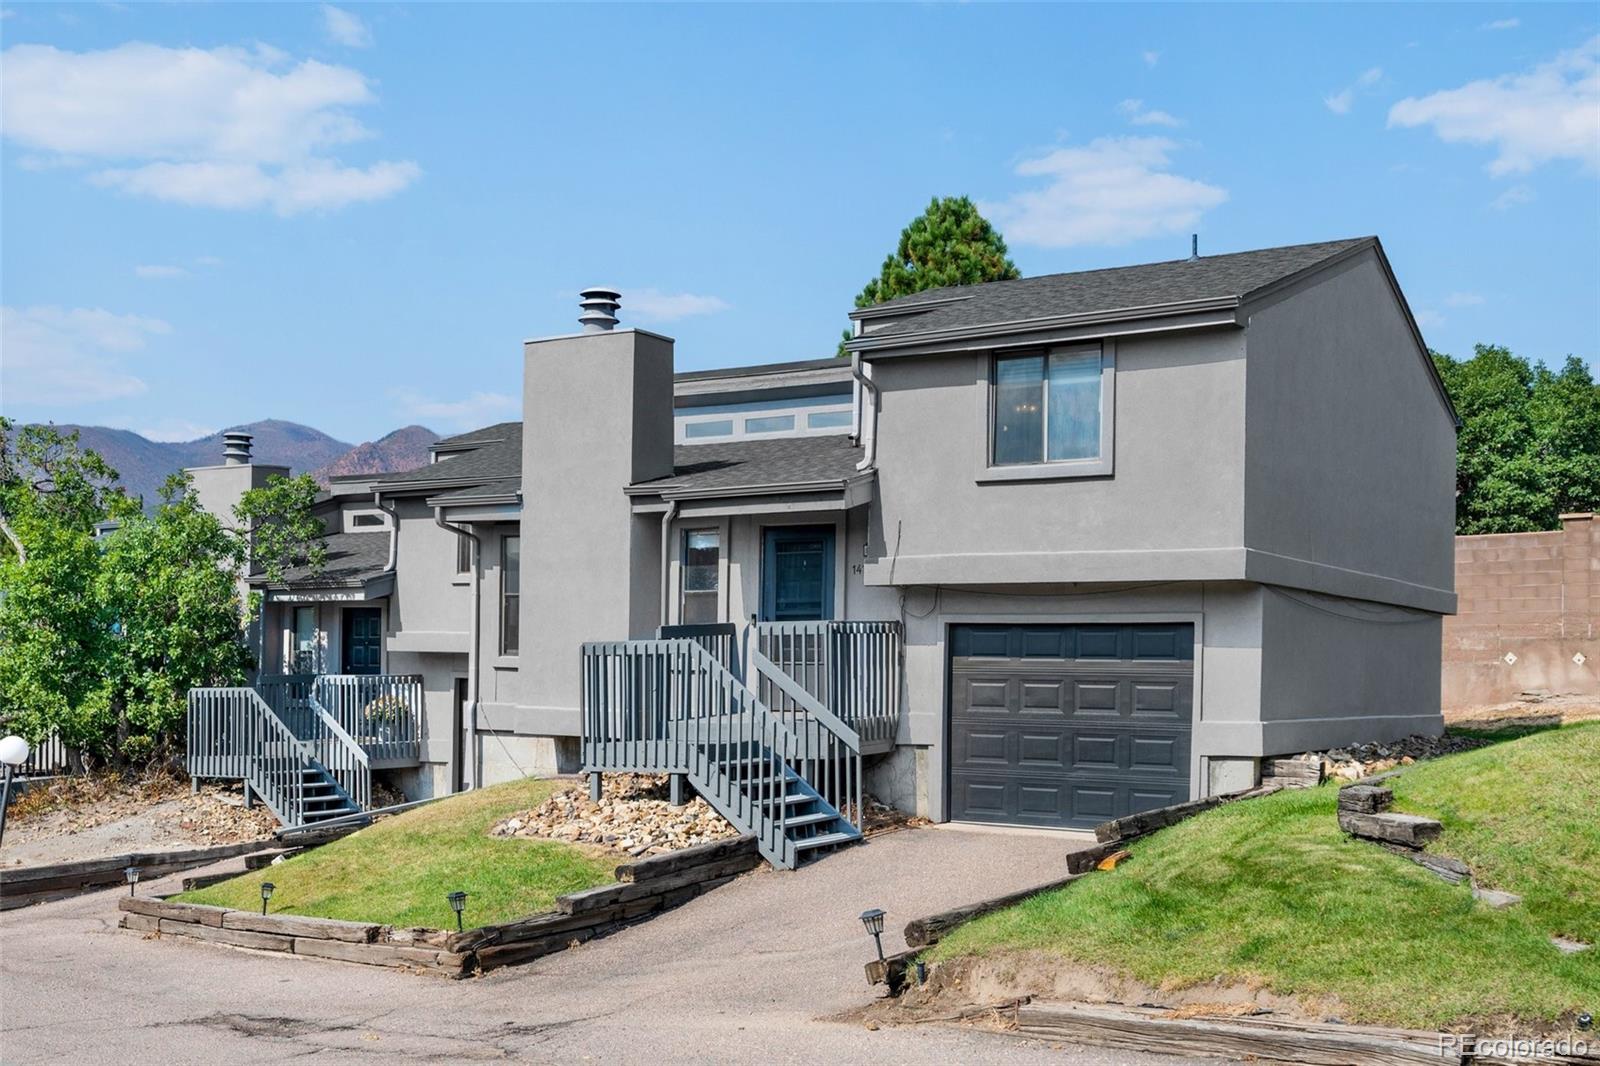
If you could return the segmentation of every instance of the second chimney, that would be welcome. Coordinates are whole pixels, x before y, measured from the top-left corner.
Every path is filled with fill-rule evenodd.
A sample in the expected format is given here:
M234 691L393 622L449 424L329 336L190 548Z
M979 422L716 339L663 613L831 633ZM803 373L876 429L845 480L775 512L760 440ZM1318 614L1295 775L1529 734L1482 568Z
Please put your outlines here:
M233 431L223 433L224 451L224 466L250 465L253 440L253 435L245 432Z

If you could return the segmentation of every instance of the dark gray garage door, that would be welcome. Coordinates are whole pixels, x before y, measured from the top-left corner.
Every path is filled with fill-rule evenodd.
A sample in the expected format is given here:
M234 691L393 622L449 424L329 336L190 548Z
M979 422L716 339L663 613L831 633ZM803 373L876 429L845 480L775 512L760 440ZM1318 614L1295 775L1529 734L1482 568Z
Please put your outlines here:
M954 627L951 637L950 775L951 818L1008 824L1087 828L1105 820L1188 800L1194 647L1192 625L1133 624L1129 625L970 625Z

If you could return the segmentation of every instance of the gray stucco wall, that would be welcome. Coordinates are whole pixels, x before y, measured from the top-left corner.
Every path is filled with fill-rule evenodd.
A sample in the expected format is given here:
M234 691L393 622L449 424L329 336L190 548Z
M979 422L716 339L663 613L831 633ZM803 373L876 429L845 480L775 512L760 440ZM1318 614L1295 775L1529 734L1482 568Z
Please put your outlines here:
M988 356L967 354L876 362L872 373L882 390L878 451L883 557L866 570L869 584L994 583L1093 580L1200 579L1236 572L1243 543L1245 388L1243 333L1237 330L1125 338L1105 342L1116 347L1114 476L979 484L979 456L987 437Z
M1261 714L1264 754L1285 754L1365 741L1385 741L1416 733L1436 734L1444 728L1440 710L1440 666L1441 616L1429 612L1332 597L1303 591L1268 587L1263 589Z
M579 733L579 645L585 641L651 636L658 621L660 522L655 516L635 516L623 489L631 483L671 473L673 461L673 347L670 339L635 329L530 341L525 345L522 558L521 661L524 687L517 701L525 705L527 731L572 737Z
M1250 315L1247 333L1247 412L1245 542L1252 553L1250 577L1447 612L1453 610L1455 436L1452 419L1436 393L1432 378L1374 252L1368 252L1315 284Z
M419 497L390 500L400 518L395 590L391 598L390 648L419 652L465 652L470 620L471 589L468 575L456 575L457 537L435 523L433 510Z

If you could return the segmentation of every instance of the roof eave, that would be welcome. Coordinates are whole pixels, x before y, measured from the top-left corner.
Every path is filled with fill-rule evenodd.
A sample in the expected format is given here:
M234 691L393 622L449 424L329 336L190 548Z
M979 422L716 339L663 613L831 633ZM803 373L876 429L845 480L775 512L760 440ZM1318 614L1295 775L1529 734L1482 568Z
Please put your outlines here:
M866 334L851 339L845 343L846 350L864 355L885 354L900 348L919 347L942 342L969 341L1058 328L1134 323L1146 321L1156 324L1162 320L1211 312L1233 312L1240 304L1237 294L1156 305L1001 321L979 325L882 335Z

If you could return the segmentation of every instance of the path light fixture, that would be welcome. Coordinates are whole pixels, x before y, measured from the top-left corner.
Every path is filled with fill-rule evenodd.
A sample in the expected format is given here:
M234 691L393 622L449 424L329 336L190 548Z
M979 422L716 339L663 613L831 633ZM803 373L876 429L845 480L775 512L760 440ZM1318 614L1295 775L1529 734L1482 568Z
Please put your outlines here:
M463 931L463 915L467 894L463 891L457 890L448 894L447 899L452 910L455 914L458 928L458 932Z
M129 888L129 894L131 898L135 893L136 887L140 877L140 872L138 867L134 865L129 865L124 870L125 878Z
M16 771L27 759L30 752L29 745L22 737L14 735L9 735L0 740L0 773L3 773L3 785L0 785L0 840L3 840L6 811L8 807L11 782Z
M275 884L269 881L263 881L260 886L260 892L262 904L262 914L266 915L268 911L268 902L276 888Z
M881 963L885 959L881 941L881 936L884 926L885 912L879 908L873 908L861 913L860 919L867 931L875 940L878 958Z
M1593 1016L1589 1013L1585 1012L1577 1015L1576 1020L1577 1027L1582 1031L1588 1032L1593 1027Z

